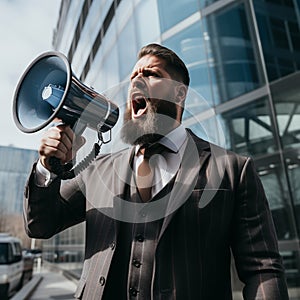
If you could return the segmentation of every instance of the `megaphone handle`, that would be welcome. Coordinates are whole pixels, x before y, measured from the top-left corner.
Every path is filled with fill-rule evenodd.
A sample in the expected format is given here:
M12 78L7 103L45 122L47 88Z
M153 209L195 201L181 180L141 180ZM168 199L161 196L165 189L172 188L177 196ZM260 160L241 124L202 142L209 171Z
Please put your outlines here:
M74 178L77 174L87 168L90 163L97 157L100 151L101 147L101 145L97 143L95 143L91 152L77 165L72 169L73 165L72 163L68 163L64 165L62 165L59 159L55 157L50 157L49 162L50 165L53 173L55 173L60 179L65 180Z
M68 163L64 165L62 165L59 159L55 157L50 157L49 159L49 163L51 167L52 172L58 176L60 178L64 177L64 173L68 172L72 169L73 165L72 163Z

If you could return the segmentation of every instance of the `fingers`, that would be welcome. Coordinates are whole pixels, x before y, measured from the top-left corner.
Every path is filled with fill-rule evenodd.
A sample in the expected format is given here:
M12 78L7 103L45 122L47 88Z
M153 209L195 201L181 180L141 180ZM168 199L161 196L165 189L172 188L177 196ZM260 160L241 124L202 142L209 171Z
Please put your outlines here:
M72 147L71 151L68 151L66 157L66 162L67 162L73 159L73 158L79 149L84 145L86 141L84 137L80 136L76 136L74 140L73 139Z
M49 158L54 157L59 158L62 164L63 164L71 160L75 155L77 150L85 143L85 139L81 137L76 137L74 133L70 127L66 125L60 125L55 127L51 127L48 131L45 132L42 138L40 147L39 152L41 162L47 169L51 170L49 163Z
M73 145L73 149L76 153L86 142L86 139L82 136L76 136L76 137L75 141Z

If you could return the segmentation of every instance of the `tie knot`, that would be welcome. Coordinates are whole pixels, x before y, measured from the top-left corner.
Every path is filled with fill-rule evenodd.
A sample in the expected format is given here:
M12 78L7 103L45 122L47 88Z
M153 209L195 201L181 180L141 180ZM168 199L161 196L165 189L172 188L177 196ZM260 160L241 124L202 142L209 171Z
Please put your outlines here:
M164 151L168 150L168 148L163 145L159 143L155 143L148 146L143 146L140 148L140 152L144 155L144 159L148 159L152 156L156 154L160 154Z

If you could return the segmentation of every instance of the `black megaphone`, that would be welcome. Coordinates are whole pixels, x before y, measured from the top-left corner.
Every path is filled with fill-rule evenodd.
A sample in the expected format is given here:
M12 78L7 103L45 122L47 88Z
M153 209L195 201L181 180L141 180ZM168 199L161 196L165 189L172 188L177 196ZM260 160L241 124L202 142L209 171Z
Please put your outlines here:
M73 73L69 61L62 53L55 51L50 51L42 54L32 61L21 77L16 88L13 101L13 114L15 123L20 130L26 133L33 133L44 128L57 118L74 128L80 118L81 128L88 127L98 132L98 135L104 132L111 130L118 120L119 114L118 106L99 93L80 82ZM56 173L61 173L61 170L57 170Z

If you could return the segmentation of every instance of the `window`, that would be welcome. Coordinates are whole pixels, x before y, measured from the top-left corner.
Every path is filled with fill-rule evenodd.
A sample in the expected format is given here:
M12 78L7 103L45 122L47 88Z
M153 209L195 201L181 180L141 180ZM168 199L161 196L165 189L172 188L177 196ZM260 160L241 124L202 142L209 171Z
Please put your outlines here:
M299 82L300 78L300 74L297 73L286 78L272 84L270 88L275 107L276 113L276 117L280 136L282 141L282 145L284 149L296 149L300 147L300 100L299 95L300 91Z
M264 155L275 152L278 148L278 147L274 138L274 130L273 123L271 119L271 112L269 107L267 97L239 107L237 108L221 114L220 118L224 124L226 140L229 142L229 148L240 154L253 155Z
M249 13L246 6L242 4L236 4L209 15L203 19L203 30L206 36L205 41L208 55L208 59L213 72L212 81L214 88L215 97L219 102L223 102L241 95L261 86L263 82L260 67L260 62L258 58L256 43L253 37L252 31L252 24L247 17Z
M163 32L169 29L195 12L199 9L197 0L184 0L186 1L178 0L171 0L173 1L165 0L158 0L157 4L158 6L160 21L161 28L161 32Z
M264 55L269 79L272 81L294 72L300 69L300 33L299 20L297 16L299 13L295 2L289 1L269 1L255 0L254 3L256 16Z
M137 55L136 38L134 22L132 18L130 18L120 34L117 41L120 60L120 64L119 68L120 74L120 79L123 80L130 74L136 60Z
M164 45L170 48L178 54L180 58L184 61L189 71L191 80L190 87L194 90L200 95L207 101L211 104L213 104L213 98L212 89L211 85L210 72L210 65L207 59L208 55L205 46L205 37L201 29L201 25L200 21L183 30L179 33L164 41Z
M8 262L8 244L6 243L0 243L0 264L7 264Z

